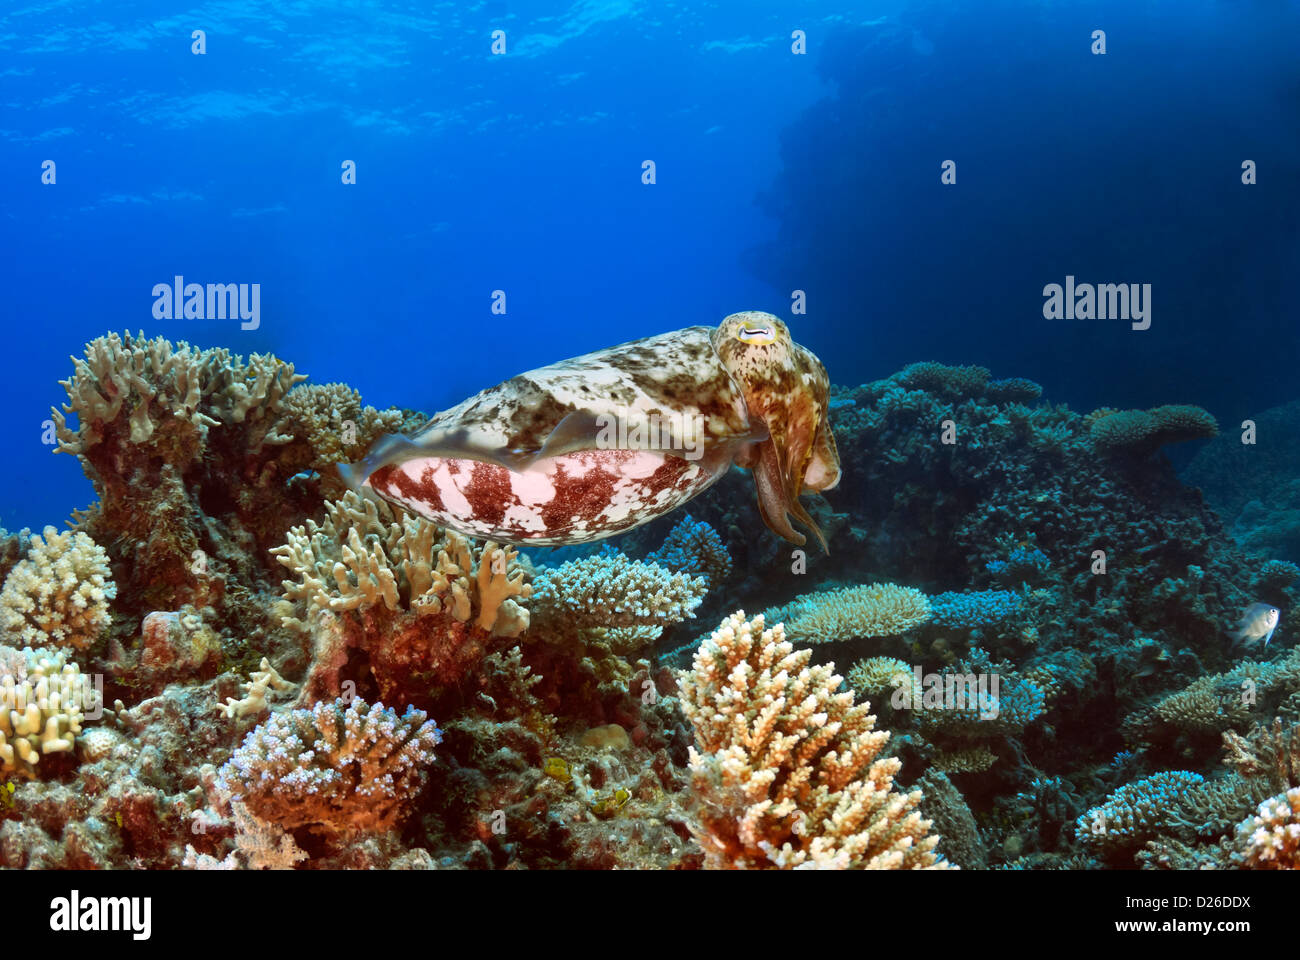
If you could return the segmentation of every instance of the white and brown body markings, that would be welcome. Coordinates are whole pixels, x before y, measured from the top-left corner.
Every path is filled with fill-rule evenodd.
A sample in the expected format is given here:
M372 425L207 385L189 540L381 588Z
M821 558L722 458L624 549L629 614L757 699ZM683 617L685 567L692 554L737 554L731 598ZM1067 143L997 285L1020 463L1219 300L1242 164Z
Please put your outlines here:
M734 462L754 470L764 521L788 540L804 542L789 526L786 511L816 530L796 499L804 486L826 490L839 479L838 460L825 418L828 383L824 369L812 354L792 342L783 324L770 314L750 312L730 315L719 328L693 327L628 343L518 375L441 413L411 437L388 436L377 442L363 463L343 468L344 475L396 504L464 534L520 544L553 545L592 541L623 532L679 507L717 481Z

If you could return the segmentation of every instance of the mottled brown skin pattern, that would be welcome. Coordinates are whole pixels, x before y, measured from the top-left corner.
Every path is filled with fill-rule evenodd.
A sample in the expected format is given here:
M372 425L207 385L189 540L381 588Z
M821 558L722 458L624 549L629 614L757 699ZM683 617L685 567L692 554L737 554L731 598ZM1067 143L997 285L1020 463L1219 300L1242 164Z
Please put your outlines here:
M761 514L769 527L789 541L802 545L806 540L789 525L787 513L813 532L824 550L828 548L821 532L798 499L804 488L804 478L815 451L838 465L838 456L826 426L829 395L829 376L816 356L793 341L784 322L767 314L739 314L728 317L712 336L718 356L742 388L751 419L765 424L771 436L747 454L742 464L754 470ZM740 336L746 329L768 325L775 333L771 343L748 343Z
M431 443L437 448L445 436L454 437L458 431L472 437L476 424L508 424L510 450L498 451L502 463L516 466L541 450L565 416L588 409L608 410L632 406L642 392L663 415L695 409L710 419L708 433L715 438L743 436L751 426L736 409L741 392L713 353L710 328L700 326L636 341L558 363L542 370L520 374L435 417L411 439L417 444ZM618 383L588 384L588 374L616 369L620 376ZM570 395L557 399L556 380L563 376ZM574 444L566 449L583 449L591 446L589 437L585 446ZM715 429L713 420L723 425Z

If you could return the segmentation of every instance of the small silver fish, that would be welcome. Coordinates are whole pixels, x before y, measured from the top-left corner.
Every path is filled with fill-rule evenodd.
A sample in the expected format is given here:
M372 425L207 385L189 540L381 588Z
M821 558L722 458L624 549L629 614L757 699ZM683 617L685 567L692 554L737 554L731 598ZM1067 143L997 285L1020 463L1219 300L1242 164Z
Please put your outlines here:
M1267 604L1257 602L1248 606L1238 624L1238 629L1229 633L1234 641L1252 641L1262 638L1266 648L1279 622L1280 613L1277 608Z

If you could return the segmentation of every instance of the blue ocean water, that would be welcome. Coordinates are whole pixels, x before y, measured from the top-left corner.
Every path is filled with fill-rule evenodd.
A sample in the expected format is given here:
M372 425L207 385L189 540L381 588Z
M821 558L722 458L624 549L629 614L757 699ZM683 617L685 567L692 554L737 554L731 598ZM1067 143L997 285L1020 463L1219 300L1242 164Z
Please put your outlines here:
M484 3L222 2L200 4L47 2L9 4L0 15L0 220L8 358L0 446L9 454L0 487L0 519L8 529L57 523L94 497L74 457L53 457L43 427L84 342L125 328L243 354L272 351L318 382L347 381L372 405L440 409L523 369L751 307L779 313L842 385L882 377L917 359L986 364L998 376L1029 376L1075 407L1202 403L1225 422L1291 398L1299 348L1291 284L1300 271L1300 5L1292 2L996 3ZM1079 282L1151 284L1151 327L1137 332L1124 320L1043 319L1044 285ZM256 330L235 319L157 319L153 290L176 279L260 285ZM1258 183L1242 184L1242 162L1256 163ZM807 312L792 315L793 291L804 291ZM956 183L942 183L943 162L955 162ZM494 291L505 291L506 314L493 313ZM1095 53L1093 31L1105 30L1106 53Z

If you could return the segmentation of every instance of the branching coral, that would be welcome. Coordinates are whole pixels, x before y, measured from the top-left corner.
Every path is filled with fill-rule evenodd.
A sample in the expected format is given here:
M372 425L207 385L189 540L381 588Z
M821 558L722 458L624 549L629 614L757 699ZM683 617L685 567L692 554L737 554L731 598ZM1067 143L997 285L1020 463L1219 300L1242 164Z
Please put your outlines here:
M91 341L64 385L68 402L53 414L60 452L76 454L98 497L98 503L78 515L79 527L107 549L119 586L114 614L135 622L151 611L177 610L187 604L214 609L214 621L237 636L249 636L253 625L268 624L258 593L273 586L277 569L267 550L282 543L288 528L319 512L325 491L337 489L338 479L322 469L354 432L344 422L334 423L328 418L356 413L356 443L401 419L400 412L370 413L324 387L299 394L292 388L306 377L273 355L236 356L224 349L203 349L158 338L113 334Z
M1093 447L1100 453L1113 456L1143 456L1151 454L1160 447L1169 444L1216 436L1218 432L1217 424L1213 416L1203 409L1193 405L1165 405L1145 411L1139 410L1116 411L1094 418L1089 431Z
M922 793L900 793L892 785L901 762L881 754L890 734L873 730L874 720L865 704L855 706L853 693L836 693L841 681L831 665L809 666L811 650L795 650L780 624L766 630L761 615L749 621L739 612L726 619L696 652L693 668L679 679L682 709L696 730L689 760L700 805L693 830L710 868L797 868L802 867L900 869L947 867L933 852L939 837L928 835L930 824L915 810Z
M337 836L384 832L396 826L424 782L424 766L431 762L442 734L423 712L409 707L403 716L379 702L369 706L358 698L349 704L341 699L274 715L252 731L217 774L216 786L223 798L242 800L256 817L290 831L304 826L324 835Z
M904 632L928 620L930 616L930 607L925 594L912 588L884 583L859 586L802 596L796 602L803 607L786 626L786 633L796 642L818 644L844 641L849 639L890 636Z
M634 561L619 553L609 552L562 564L556 568L540 568L533 580L534 592L530 606L537 621L537 632L545 634L550 642L585 642L599 638L617 652L626 653L644 649L666 628L693 616L709 586L704 577L672 572L659 564Z
M1205 779L1198 774L1186 771L1170 771L1159 773L1123 786L1110 795L1102 805L1093 808L1077 819L1075 833L1077 839L1092 850L1115 854L1130 853L1168 828L1172 811L1176 810L1183 792L1203 783Z
M283 693L287 693L295 689L295 685L284 680L265 657L261 659L260 669L251 673L249 681L243 684L245 695L241 698L228 697L226 704L218 704L215 709L223 714L227 719L240 718L258 713L269 708L268 694L272 691Z
M515 550L488 542L481 547L452 531L446 531L422 518L406 516L399 523L388 506L348 492L342 500L326 504L327 519L290 530L287 543L271 552L295 577L284 581L285 596L303 616L284 617L284 624L310 630L317 638L319 666L346 656L345 647L365 649L382 697L391 697L424 679L428 685L450 685L483 658L489 637L518 637L529 625L529 612L517 601L533 594ZM340 693L332 681L320 686L319 677L309 681L303 695L316 698ZM336 647L331 654L320 649L322 643Z
M32 536L27 557L12 568L0 592L0 627L27 644L68 646L78 650L89 648L109 621L108 601L117 595L105 552L87 534L70 532L59 533L52 527L46 527L42 536Z
M1021 609L1021 598L1016 592L1005 590L988 590L967 592L947 592L931 596L929 602L932 613L931 622L936 626L966 629L1000 623L1015 615Z
M1179 730L1218 734L1231 729L1243 729L1254 717L1271 715L1281 699L1300 690L1300 646L1286 660L1270 663L1258 663L1248 660L1241 661L1230 671L1200 677L1183 689L1160 700L1154 707L1155 716L1165 724Z
M1246 819L1237 827L1234 863L1246 868L1300 870L1300 787L1296 787L1261 803L1255 816Z
M36 777L42 755L73 753L87 710L94 716L101 705L98 692L75 664L67 662L65 653L27 648L20 651L0 646L0 654L5 664L0 681L0 771L31 779Z
M1009 662L994 662L984 650L975 648L948 673L931 675L934 680L927 680L922 699L914 705L922 731L929 737L943 735L979 738L1020 732L1046 710L1044 691L1037 683L1020 675Z
M724 543L715 529L707 523L695 520L688 514L672 528L660 548L646 557L647 563L656 563L674 572L705 577L710 589L716 589L731 575L732 561Z
M846 672L845 680L861 700L875 702L880 699L888 700L893 691L907 685L911 690L910 702L920 703L923 692L916 680L911 666L899 659L888 657L872 657L858 661Z
M379 411L372 407L364 406L359 392L341 383L305 384L293 388L285 397L284 408L286 421L296 435L305 438L315 454L315 459L306 467L328 476L334 475L334 464L358 460L378 437L386 433L402 433L423 418L396 410Z

